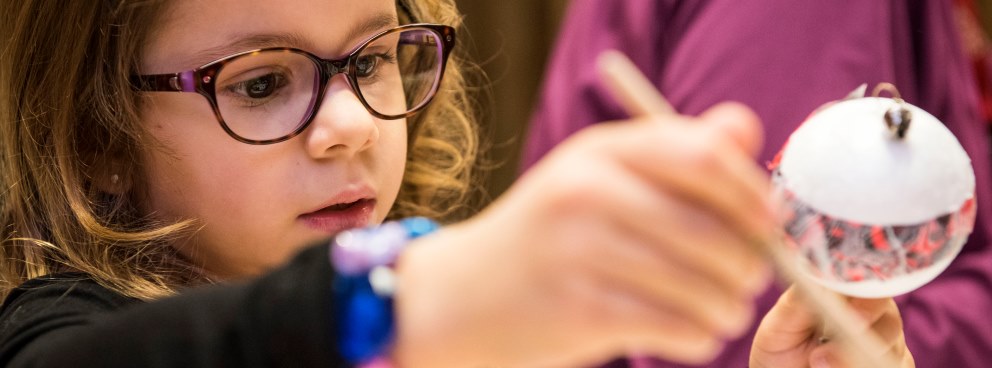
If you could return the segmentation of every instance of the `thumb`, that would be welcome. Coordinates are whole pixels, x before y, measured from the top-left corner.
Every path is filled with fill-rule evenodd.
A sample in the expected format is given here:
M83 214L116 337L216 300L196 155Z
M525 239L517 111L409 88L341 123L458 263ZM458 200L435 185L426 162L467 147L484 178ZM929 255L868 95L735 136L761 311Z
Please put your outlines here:
M763 131L760 119L755 112L743 104L734 102L724 102L711 107L697 117L705 125L729 137L731 142L736 143L738 147L751 156L756 157L763 147Z
M807 307L794 287L790 287L781 295L776 303L762 320L752 343L752 351L777 352L792 350L804 345L817 333L820 321L819 317Z

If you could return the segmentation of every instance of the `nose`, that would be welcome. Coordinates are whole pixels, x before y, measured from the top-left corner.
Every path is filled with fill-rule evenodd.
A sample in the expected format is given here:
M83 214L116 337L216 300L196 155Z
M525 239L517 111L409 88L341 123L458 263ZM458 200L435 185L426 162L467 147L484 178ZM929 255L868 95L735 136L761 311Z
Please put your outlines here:
M306 135L306 144L308 153L315 158L344 157L351 157L373 146L379 137L379 129L376 120L364 106L348 84L343 75L334 76L329 82L323 98Z

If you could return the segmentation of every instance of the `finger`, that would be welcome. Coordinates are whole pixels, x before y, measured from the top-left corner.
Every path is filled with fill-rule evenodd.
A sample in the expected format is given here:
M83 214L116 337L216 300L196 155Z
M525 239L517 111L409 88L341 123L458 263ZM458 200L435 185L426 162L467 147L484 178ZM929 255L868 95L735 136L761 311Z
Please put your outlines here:
M741 183L752 184L749 191L763 195L771 189L766 185L756 185L760 184L767 184L767 174L762 170L755 170L754 159L763 147L763 133L760 118L749 108L742 104L734 102L722 102L708 109L696 118L694 124L705 127L718 137L728 138L724 140L718 139L713 143L727 146L727 148L738 148L748 156L732 155L726 155L729 159L725 167L730 168L733 175L742 179ZM675 119L681 121L686 119Z
M653 356L657 356L682 363L699 364L712 360L722 347L722 341L709 331L686 319L681 314L645 301L641 296L614 289L610 283L602 283L600 288L613 291L604 297L602 292L593 292L589 297L604 306L604 311L598 314L608 319L604 321L593 319L596 328L610 337L609 357L634 351Z
M747 184L743 193L727 193L727 197L735 198L735 194L745 194L736 198L746 200L751 197L747 193L758 194L760 198L766 198L768 193L767 176L763 170L758 170L752 159L760 150L762 143L762 134L760 120L749 108L738 103L721 103L709 109L692 124L685 124L693 119L684 116L670 115L638 118L637 120L653 120L655 125L683 128L692 125L703 125L716 142L701 141L699 146L715 145L725 150L746 152L747 158L733 158L722 161L723 166L733 169L734 176L745 180L740 182ZM766 239L768 234L763 227L765 223L774 222L774 207L767 198L761 204L751 203L763 212L744 219L742 228L749 237L760 239ZM705 190L691 190L705 187L693 188L691 183L684 183L689 195L696 195L705 202L712 197L705 196ZM704 149L701 158L703 166L708 166L709 156ZM669 145L659 141L657 146L667 150ZM708 183L726 183L730 189L736 188L728 182L710 181ZM640 159L643 152L635 151L634 160ZM695 155L690 153L686 156L691 160ZM656 138L650 135L644 135L651 139ZM658 165L668 169L668 165ZM715 201L718 204L728 202ZM646 155L652 158L657 155ZM731 221L736 219L730 216Z
M760 119L751 109L742 104L734 102L724 102L711 107L697 117L702 123L722 132L732 139L737 146L753 158L763 149L763 134Z
M753 312L750 299L728 291L713 280L702 275L697 270L687 269L684 265L674 264L670 261L651 253L643 240L632 238L613 239L603 257L611 259L611 263L598 262L591 266L606 280L609 280L611 287L640 297L644 303L652 305L659 310L666 310L678 315L685 320L698 325L715 336L726 337L737 337L750 325Z
M882 343L882 350L874 352L874 356L890 355L896 357L902 357L904 362L907 354L903 331L902 321L895 303L891 298L883 299L866 299L852 298L848 301L863 319L864 326L860 328L862 333L875 334ZM843 367L850 366L845 360L846 355L841 352L837 342L831 342L815 348L810 355L810 364L815 367L814 363L820 364L831 363L830 367Z
M631 212L638 215L622 217L628 220L620 224L633 232L646 234L655 240L656 248L665 257L683 262L726 285L729 290L751 296L766 289L771 279L771 270L762 256L752 250L747 240L705 209L672 197L670 193L636 180L615 180L618 189L615 195L625 197L619 202L628 203Z
M723 144L730 138L710 130L683 124L668 124L664 127L647 125L626 125L627 131L620 133L623 137L614 140L614 144L607 148L615 153L623 163L649 180L679 196L711 210L745 237L763 239L768 238L776 224L771 208L766 175L758 166L730 144Z
M713 182L716 195L723 195L725 203L733 204L732 200L736 199L737 206L727 206L731 218L747 220L743 223L750 226L744 229L755 231L747 234L753 238L765 239L770 230L769 225L777 226L776 210L771 201L771 185L769 176L765 170L757 164L753 158L733 142L734 138L724 132L711 127L705 131L708 140L717 146L716 163L712 168L714 180L723 180L723 182ZM731 184L726 185L721 188L721 184Z
M708 204L715 204L724 209L733 209L724 198L738 199L742 202L750 202L751 207L760 206L758 212L746 214L742 217L736 216L738 212L732 211L725 213L728 220L736 225L749 237L763 239L768 237L768 224L775 222L773 207L767 198L768 188L766 173L755 165L752 158L761 147L761 126L757 116L749 109L737 103L725 103L714 106L698 119L675 115L642 117L635 120L649 120L653 124L615 124L607 125L639 131L633 133L636 138L658 140L646 149L632 140L627 144L620 140L619 149L628 151L627 162L645 163L668 171L659 178L682 188L686 194ZM708 168L729 168L738 181L723 180L717 175L697 178L686 174L686 165L690 168ZM746 152L745 157L725 159L717 158L716 152ZM705 136L701 139L693 140L684 132L701 126ZM713 196L706 186L697 183L707 183L712 185L725 184L724 192ZM669 133L667 137L649 134L642 125L665 129L661 133ZM674 149L683 153L674 157L663 152L650 152L652 148L670 152ZM664 158L674 158L676 162L665 162ZM744 183L743 190L738 187L737 183ZM756 194L761 200L753 200ZM672 179L671 174L679 175Z
M817 347L812 350L809 355L809 363L810 368L842 368L850 366L841 358L843 355L835 343L829 343Z
M582 161L582 169L570 170L565 176L559 175L555 180L573 183L567 189L544 194L554 204L552 216L590 212L586 208L591 208L604 219L608 219L628 232L638 233L655 239L656 249L666 257L674 257L682 262L686 262L726 284L729 289L752 295L765 289L771 278L771 270L764 258L742 243L747 240L731 228L710 210L674 197L671 193L653 183L648 182L625 166L614 161L602 159L607 149L600 148L582 151L589 157Z
M739 149L747 155L726 155L729 160L726 167L730 168L732 174L741 178L741 182L753 185L749 188L752 193L764 194L770 191L765 170L755 170L756 166L753 158L761 151L763 142L763 134L760 120L756 114L743 104L732 102L725 102L714 106L702 113L698 119L700 125L710 129L714 133L727 139L715 141L721 144L730 144Z
M720 166L732 179L724 182L731 183L740 183L744 186L726 185L722 193L718 187L716 194L735 199L742 200L745 204L733 208L742 211L728 217L753 221L749 227L757 232L742 231L752 243L755 239L767 239L768 222L771 218L772 228L777 228L777 205L774 205L767 173L756 165L750 156L734 153L729 142L735 140L746 149L755 151L760 150L761 142L760 123L755 115L741 104L725 103L716 106L705 112L702 120L714 135L713 143L722 147L727 147L729 153L718 156ZM755 272L766 273L771 279L771 269L766 267ZM736 250L753 251L753 245ZM758 199L747 203L747 198ZM710 183L722 183L715 179ZM721 132L720 129L725 129L730 132ZM729 223L735 221L730 218Z
M886 314L876 322L872 327L872 332L876 334L890 349L884 353L898 354L902 354L906 349L901 318L892 314Z
M857 314L863 324L860 328L864 333L874 333L889 349L901 343L903 337L901 317L897 306L892 298L871 299L855 298L848 298L848 303Z
M749 234L754 239L766 239L768 229L766 221L772 221L773 227L778 225L776 214L779 207L771 197L772 189L768 174L762 169L748 156L737 154L722 155L722 165L728 175L734 178L733 182L741 183L744 187L731 187L727 189L729 195L736 195L743 196L742 199L752 199L750 203L745 203L745 213L740 215L749 215L753 221L752 225L758 230L758 234ZM760 217L763 215L768 216L767 218Z
M635 294L644 295L646 300L659 306L673 309L711 330L726 336L736 335L748 325L752 315L749 303L759 288L755 284L768 279L752 281L764 275L743 273L758 268L754 266L738 267L739 263L761 264L761 258L753 252L748 251L744 240L728 235L717 239L731 244L699 244L714 233L734 234L732 230L721 229L705 232L677 231L686 207L666 199L665 195L650 187L614 164L590 168L611 178L611 191L588 199L593 208L601 208L606 220L598 223L614 229L605 231L584 231L585 236L600 236L581 240L581 244L593 249L569 251L581 255L580 267L587 267L612 280L614 286ZM735 250L741 255L736 259L732 259ZM717 220L712 223L722 226ZM680 249L673 252L669 248Z
M860 317L864 319L867 325L871 325L888 313L894 313L898 316L898 308L892 298L880 298L872 299L849 297L848 304L858 313Z
M557 308L563 323L558 325L544 323L552 335L564 333L559 340L552 338L541 342L545 345L538 351L544 353L524 358L517 356L500 363L507 366L524 366L559 367L578 366L590 362L601 361L634 351L646 351L671 360L686 362L696 362L712 357L722 344L711 333L680 316L645 302L638 296L617 288L606 279L587 273L578 272L566 278L562 288L551 293L566 297ZM531 344L525 344L524 348L529 348Z
M887 349L878 353L879 356L886 354L895 354L898 356L905 353L906 348L903 331L903 323L896 307L893 301L892 308L886 308L886 312L882 313L871 325L870 330L865 333L874 333L882 342Z
M798 348L805 344L809 344L812 340L813 335L817 333L820 319L805 303L801 296L794 287L790 287L781 295L776 303L761 321L752 347L771 354L787 351Z
M621 236L629 236L648 245L636 248L640 254L632 255L640 260L654 262L665 262L682 268L714 283L724 291L748 299L767 288L771 278L771 270L764 259L750 248L747 239L742 238L718 219L691 204L682 202L661 190L652 187L620 169L607 167L596 171L610 178L613 190L606 196L599 197L603 208L610 212L611 222L618 226Z
M831 342L814 347L809 354L809 363L811 368L824 367L835 368L854 367L858 366L848 361L849 356L844 352L837 342ZM875 355L879 357L886 355L893 357L892 361L901 363L901 366L910 367L915 366L912 355L906 351L904 342L891 341L888 345L888 349L876 352Z

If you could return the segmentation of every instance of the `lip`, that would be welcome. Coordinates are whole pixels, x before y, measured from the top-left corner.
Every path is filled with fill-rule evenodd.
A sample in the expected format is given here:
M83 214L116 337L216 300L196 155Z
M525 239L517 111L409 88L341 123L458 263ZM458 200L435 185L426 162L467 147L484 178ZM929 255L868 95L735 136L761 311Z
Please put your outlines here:
M376 203L374 192L366 187L360 189L342 192L318 208L297 217L307 227L329 235L333 235L348 229L368 226L371 222ZM341 205L348 205L342 208L333 208Z

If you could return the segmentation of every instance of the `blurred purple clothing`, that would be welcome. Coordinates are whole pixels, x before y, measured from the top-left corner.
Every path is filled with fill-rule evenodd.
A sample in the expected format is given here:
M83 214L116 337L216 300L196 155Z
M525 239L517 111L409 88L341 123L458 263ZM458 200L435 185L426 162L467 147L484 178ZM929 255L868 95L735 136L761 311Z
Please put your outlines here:
M990 178L989 141L980 117L974 78L959 43L951 1L877 0L868 1L724 0L573 0L548 69L541 100L533 119L524 156L524 167L529 167L556 144L579 129L597 122L626 117L595 78L594 61L602 50L616 48L628 54L681 113L696 114L723 100L741 101L754 109L765 123L766 143L759 160L767 163L808 114L827 101L839 99L862 83L894 82L905 100L933 113L954 132L972 158L976 172L979 207L975 231L959 257L935 282L899 299L908 344L919 367L989 366L987 355L992 354L992 252L988 230L992 229ZM728 345L723 354L708 367L746 367L753 331ZM772 306L781 290L771 290L758 301L759 317ZM658 361L657 367L675 367L680 365Z

